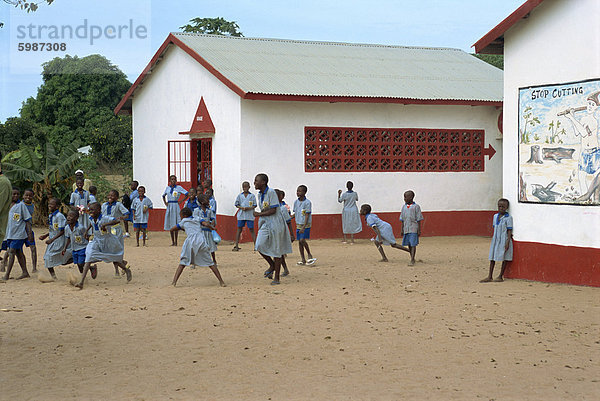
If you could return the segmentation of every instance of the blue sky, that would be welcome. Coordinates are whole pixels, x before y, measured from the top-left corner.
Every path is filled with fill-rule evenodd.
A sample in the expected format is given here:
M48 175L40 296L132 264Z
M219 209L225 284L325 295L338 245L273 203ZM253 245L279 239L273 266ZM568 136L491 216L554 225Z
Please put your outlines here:
M35 94L41 82L41 64L55 57L62 57L66 54L82 56L96 53L104 55L125 72L130 81L134 80L169 33L177 30L193 17L220 17L237 22L245 37L259 37L419 46L450 47L472 52L471 45L522 4L524 0L411 0L332 1L326 0L283 1L265 0L214 1L204 0L157 1L153 0L55 0L51 6L41 5L37 12L28 14L0 1L0 20L6 24L0 32L0 121L18 114L22 102ZM53 43L51 50L19 51L19 43L24 47L36 42ZM63 42L65 51L57 48Z

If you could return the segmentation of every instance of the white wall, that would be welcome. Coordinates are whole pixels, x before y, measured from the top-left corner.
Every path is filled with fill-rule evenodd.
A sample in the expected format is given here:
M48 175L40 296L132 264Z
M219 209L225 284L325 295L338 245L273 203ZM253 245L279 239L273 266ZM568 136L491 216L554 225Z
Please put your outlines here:
M518 203L518 87L568 82L600 77L600 3L596 0L546 0L534 10L529 18L521 20L505 33L504 56L504 180L503 187L504 195L511 201L510 212L515 220L514 236L516 240L532 242L589 247L600 247L600 206L545 205Z
M240 154L240 97L229 89L180 48L171 46L164 58L156 67L140 89L136 91L133 100L133 150L134 178L146 187L147 194L153 201L156 208L164 208L161 197L167 183L167 140L188 140L191 136L178 134L189 130L201 98L203 96L216 131L213 141L213 179L218 200L223 194L232 195L223 188L239 187Z
M399 211L403 203L402 193L410 188L416 192L415 200L425 211L494 210L497 200L501 194L502 141L495 138L498 132L497 121L500 111L490 106L438 106L382 104L286 102L243 100L242 105L242 134L243 162L242 179L251 181L256 173L265 172L270 176L270 186L285 190L287 203L294 203L297 185L304 184L310 188L307 196L313 203L313 213L318 214L340 213L341 208L337 201L337 189L344 189L347 180L353 181L361 203L370 203L375 211ZM480 129L485 130L485 146L492 145L498 152L490 161L485 157L485 172L441 173L371 172L353 173L304 173L304 126L330 126L337 127Z

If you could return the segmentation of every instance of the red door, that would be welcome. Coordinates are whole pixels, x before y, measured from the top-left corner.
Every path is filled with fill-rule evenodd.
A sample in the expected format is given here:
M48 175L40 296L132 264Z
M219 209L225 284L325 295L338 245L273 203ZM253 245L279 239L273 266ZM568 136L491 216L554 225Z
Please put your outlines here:
M198 140L194 140L192 143L192 151L196 157L192 166L194 177L194 181L196 186L200 185L206 179L212 179L212 138L203 138Z
M169 176L174 175L176 176L179 184L187 190L189 190L193 184L193 167L196 163L196 157L192 150L192 141L168 141L168 172L167 181Z

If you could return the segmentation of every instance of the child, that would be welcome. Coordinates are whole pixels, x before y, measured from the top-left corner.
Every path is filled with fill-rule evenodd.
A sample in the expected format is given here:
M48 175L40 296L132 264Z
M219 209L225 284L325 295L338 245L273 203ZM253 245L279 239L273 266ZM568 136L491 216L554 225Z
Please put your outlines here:
M213 261L214 265L217 266L216 256L215 251L217 250L217 246L213 238L212 231L216 229L215 224L215 215L212 209L209 208L209 200L207 194L203 194L198 197L198 202L200 203L200 207L193 212L193 216L199 218L201 222L206 222L201 229L205 237L205 241L211 254Z
M277 209L280 207L278 198L274 190L268 187L268 176L263 173L256 175L254 182L255 189L259 190L259 202L260 211L253 211L254 217L259 217L258 226L258 232L256 237L255 248L268 263L270 268L264 274L267 278L274 272L274 278L270 285L276 285L280 284L280 272L283 254L284 255L292 252L290 235L286 227L286 223L282 215Z
M101 211L102 215L116 219L119 224L111 227L111 231L121 243L121 248L124 248L124 237L122 228L120 223L126 219L129 215L129 209L120 202L118 201L119 197L119 192L113 189L108 192L108 201L101 205ZM118 264L114 263L115 274L113 278L120 278Z
M101 207L99 203L93 203L89 205L89 218L90 224L86 231L85 238L90 240L90 230L93 236L86 247L85 255L85 262L80 282L74 286L83 289L85 277L93 262L102 261L109 263L114 263L124 271L127 277L127 282L130 282L132 278L131 270L123 259L124 249L121 241L106 228L118 224L120 221L109 216L103 216L101 213Z
M509 203L507 199L502 198L497 203L498 213L494 215L492 223L494 231L490 247L489 256L490 263L488 276L484 279L480 281L484 283L493 281L502 283L505 270L509 261L512 261L513 255L512 239L513 219L508 213ZM500 274L496 279L492 280L492 276L496 261L502 261L501 270Z
M180 256L180 263L175 273L173 280L172 285L175 286L186 265L191 265L206 266L210 267L222 287L226 286L222 278L214 260L210 255L210 248L206 241L206 237L203 230L207 227L210 231L210 223L205 220L202 221L197 218L192 217L192 210L184 206L180 213L181 221L175 226L171 228L171 231L185 230L187 237L184 242Z
M90 203L98 202L97 201L97 187L93 185L89 187L89 193L90 193L89 197L90 199Z
M138 187L140 182L133 180L130 184L131 193L129 195L129 204L125 205L129 211L127 217L124 221L125 232L123 236L127 238L130 237L129 230L129 222L133 222L133 217L134 219L132 208L133 201L139 197Z
M88 239L86 239L86 233L87 229L78 223L79 215L77 210L73 209L68 212L66 219L67 224L64 231L66 239L64 247L62 251L63 255L67 254L69 247L71 248L72 252L73 263L77 265L80 273L83 273L83 270L85 262L85 251L88 243ZM97 268L94 264L90 269L92 279L97 278Z
M48 203L49 214L48 219L49 232L39 237L40 240L46 240L45 242L47 246L44 256L44 264L55 281L57 278L54 267L64 264L66 260L63 251L65 247L65 233L66 217L59 211L60 205L60 201L56 198L51 198Z
M143 246L146 246L147 229L149 214L149 209L153 209L153 203L149 198L145 196L145 186L139 186L138 191L138 197L133 200L132 206L132 210L134 214L133 222L134 230L136 234L136 243L139 248L139 243L140 229L143 233Z
M0 268L0 272L5 272L9 257L8 246L8 240L5 235L5 239L2 242L1 246L0 251L5 251L1 264ZM11 192L11 203L9 209L17 203L19 199L19 191L12 189ZM7 217L7 223L8 221L8 215ZM6 233L6 226L5 231Z
M183 202L188 198L188 193L185 189L177 184L177 178L174 174L169 177L169 186L167 186L162 196L166 209L164 224L164 230L169 230L174 226L178 224L180 220L180 210L179 203L180 195L184 195ZM177 241L178 231L170 231L171 238L172 242L171 246L177 246Z
M33 218L34 214L34 209L33 198L34 194L32 189L26 189L23 194L23 202L27 208L32 218ZM37 251L35 241L35 233L32 232L33 239L32 243L28 240L25 241L25 245L30 248L31 252L32 260L32 272L35 273L37 272Z
M213 184L211 179L205 179L202 183L202 191L198 193L201 194L205 194L208 189L212 189L212 186Z
M241 234L244 226L247 226L251 234L254 244L256 240L254 230L254 221L253 212L256 207L256 199L255 195L249 192L250 186L249 182L246 181L242 183L242 193L239 194L236 199L234 205L238 209L237 216L237 228L235 244L232 251L238 251L242 248L238 246Z
M295 218L296 224L296 237L298 241L301 258L301 261L297 262L298 265L313 265L317 259L313 257L308 246L307 240L310 238L310 231L312 219L312 206L311 201L306 198L307 188L305 185L300 185L297 189L297 194L298 198L294 203L293 210L294 214L291 218ZM305 248L308 255L308 261L305 257L304 252Z
M403 205L400 217L401 225L401 236L403 236L402 246L408 246L411 259L408 266L414 266L415 264L416 247L419 242L419 237L421 233L421 221L424 219L419 205L414 202L415 193L411 190L404 192L404 198L405 204Z
M0 281L8 281L14 263L15 255L22 269L22 275L16 278L18 280L30 277L26 267L25 257L22 248L26 239L33 242L33 233L31 227L31 217L27 208L24 203L19 200L20 194L20 190L13 187L12 198L15 203L11 208L9 212L9 218L6 231L6 235L9 259L5 274Z
M362 204L360 211L360 215L365 216L366 224L370 226L377 235L374 242L382 257L381 262L389 262L384 252L382 245L389 245L394 248L410 252L408 248L401 246L397 244L393 232L393 230L390 224L382 220L375 214L371 213L371 206L367 204Z
M197 192L196 188L193 187L189 189L188 195L189 197L184 207L188 207L191 211L192 209L192 214L199 206L199 205L197 201Z
M83 189L84 181L82 178L78 178L75 184L77 189L71 194L70 201L70 205L78 208L80 215L78 223L85 227L89 227L90 223L89 219L87 215L87 208L90 203L90 196L89 192Z
M343 208L342 215L343 243L347 243L347 236L350 235L350 243L354 245L354 234L360 233L362 230L362 225L357 205L358 197L357 193L353 191L353 182L349 181L346 183L347 191L342 195L342 190L338 190L338 203L344 203Z
M285 196L285 192L279 189L275 189L276 194L277 194L280 205L279 209L287 225L289 230L291 243L293 243L295 238L293 230L291 223L291 217L289 211L289 207L283 200ZM287 266L286 259L285 255L282 255L281 265L284 270L281 276L289 276L289 270ZM272 278L271 276L267 278Z
M209 205L210 209L214 212L215 224L216 225L217 205L217 203L214 197L214 193L212 188L208 188L205 193L208 197L209 201Z

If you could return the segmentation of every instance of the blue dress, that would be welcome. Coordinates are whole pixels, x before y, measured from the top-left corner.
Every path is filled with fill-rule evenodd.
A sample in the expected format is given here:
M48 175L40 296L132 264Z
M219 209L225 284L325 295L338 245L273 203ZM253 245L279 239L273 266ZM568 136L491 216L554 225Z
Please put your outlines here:
M164 230L169 230L181 221L180 214L179 199L181 195L187 195L188 192L182 187L179 184L174 186L167 186L162 196L166 196L167 202L164 224Z
M378 240L380 242L384 245L391 245L396 244L396 242L393 231L392 226L388 223L380 219L376 214L371 213L366 215L366 221L368 226L373 227L377 227L380 233Z
M87 208L90 203L91 203L90 199L90 195L88 191L84 190L82 194L77 191L75 191L71 194L70 201L71 206ZM85 213L80 210L79 213L79 217L78 221L80 225L84 226L86 228L90 226L89 216Z
M124 216L127 217L129 216L129 211L120 201L116 201L113 203L105 202L101 207L101 215L106 216L112 217L117 220ZM122 221L118 224L110 227L111 233L117 237L124 244Z
M196 217L186 217L176 226L186 232L186 238L183 244L180 256L180 264L187 266L191 265L204 266L210 266L214 265L210 252L211 252L209 246L206 242L203 227L201 225L201 221Z
M52 268L63 264L70 258L70 252L66 252L64 256L62 254L66 241L66 237L63 235L47 246L44 256L44 263L46 268ZM64 215L57 210L51 214L48 219L49 229L49 239L56 238L60 233L64 231L66 224L66 219Z
M91 226L90 230L93 236L86 248L86 256L85 261L86 263L91 262L103 261L108 263L115 262L120 262L123 260L124 250L123 244L116 236L111 233L110 227L107 227L106 231L101 231L100 226L105 223L115 221L114 217L104 216L101 214L96 221L90 216L89 219Z
M489 257L489 261L512 261L513 257L513 247L512 240L509 240L509 248L505 252L505 246L508 235L508 230L513 228L513 218L507 213L500 215L496 213L493 218L493 225L494 231L490 246Z
M256 238L255 249L264 255L272 257L280 257L286 254L292 253L292 245L290 235L283 215L279 210L275 213L268 216L260 216L258 223L258 232ZM273 208L279 208L280 206L276 192L267 186L264 192L259 192L259 206L261 211Z
M358 196L356 192L352 191L347 191L338 198L338 202L343 203L342 220L342 226L344 234L356 234L362 231L362 223L360 217L359 211L357 206Z
M200 207L195 209L193 215L196 218L201 222L206 221L214 225L215 221L215 215L213 210L209 208L204 210ZM213 238L212 229L211 229L202 225L201 229L210 252L215 252L217 249L217 245Z

